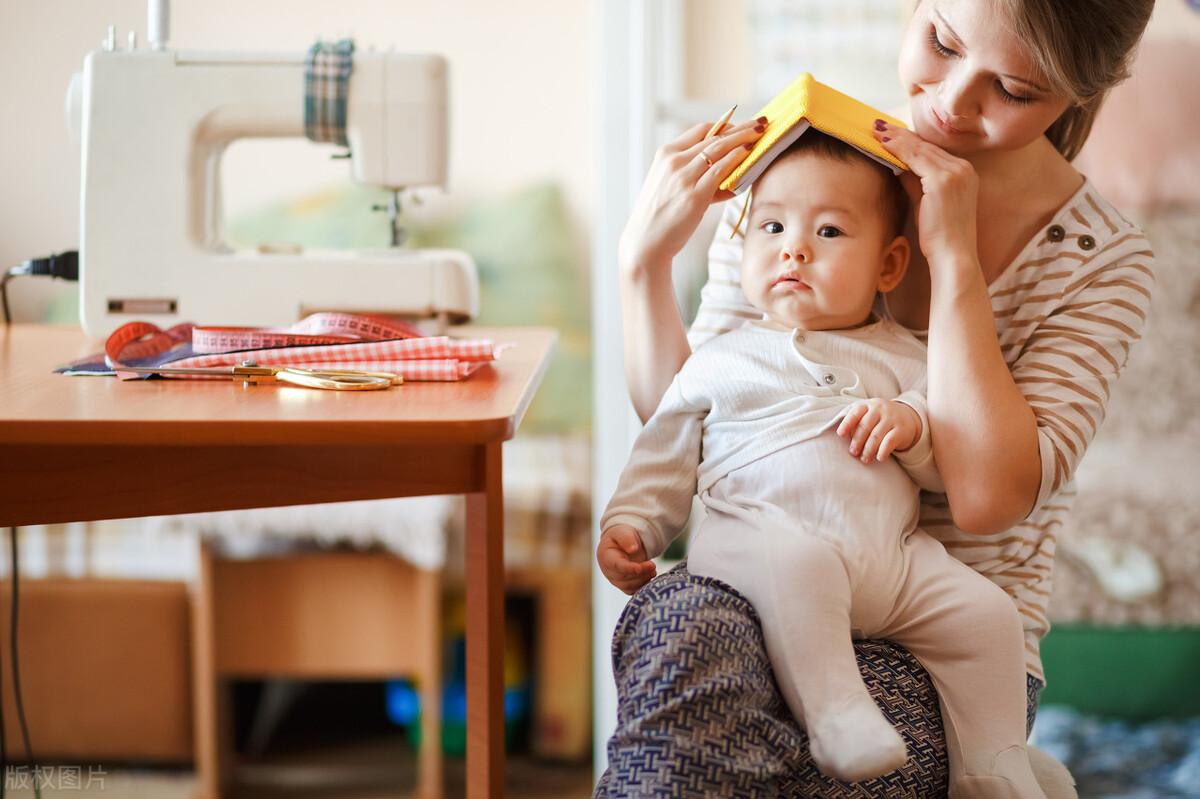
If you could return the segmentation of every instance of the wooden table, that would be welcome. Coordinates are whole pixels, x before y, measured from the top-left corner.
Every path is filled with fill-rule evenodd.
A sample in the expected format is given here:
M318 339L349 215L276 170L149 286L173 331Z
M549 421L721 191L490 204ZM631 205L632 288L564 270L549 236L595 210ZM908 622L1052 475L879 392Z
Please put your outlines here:
M17 325L0 329L0 526L12 526L435 494L466 494L467 676L467 797L502 797L504 776L503 693L503 524L501 443L513 436L546 368L557 334L542 328L459 328L454 334L516 343L499 361L456 383L412 383L384 391L336 392L269 384L246 387L234 382L162 380L124 382L105 377L67 377L52 373L52 367L100 349L73 326ZM198 758L215 758L211 718L196 720ZM220 785L202 784L202 795L216 796Z

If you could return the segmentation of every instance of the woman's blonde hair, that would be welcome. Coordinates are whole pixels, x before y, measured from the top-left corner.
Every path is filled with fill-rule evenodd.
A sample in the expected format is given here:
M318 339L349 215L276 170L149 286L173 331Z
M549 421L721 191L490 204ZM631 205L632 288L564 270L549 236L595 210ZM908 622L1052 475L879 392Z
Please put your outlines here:
M1055 93L1070 98L1071 106L1046 130L1046 135L1064 157L1071 161L1083 147L1107 92L1127 77L1135 48L1149 20L1154 0L999 0L997 7L1019 41L1026 42L1038 69Z

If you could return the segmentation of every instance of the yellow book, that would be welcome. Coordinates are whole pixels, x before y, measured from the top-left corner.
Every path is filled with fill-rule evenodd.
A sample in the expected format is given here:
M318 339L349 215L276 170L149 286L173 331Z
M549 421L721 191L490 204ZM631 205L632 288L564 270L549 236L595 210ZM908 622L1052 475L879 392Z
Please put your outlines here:
M720 188L739 194L746 190L774 159L811 127L842 140L891 169L897 175L908 166L886 150L873 136L874 119L881 119L899 127L907 127L903 122L817 81L808 73L802 73L797 79L767 104L757 116L765 116L768 120L766 130L746 157L722 183Z

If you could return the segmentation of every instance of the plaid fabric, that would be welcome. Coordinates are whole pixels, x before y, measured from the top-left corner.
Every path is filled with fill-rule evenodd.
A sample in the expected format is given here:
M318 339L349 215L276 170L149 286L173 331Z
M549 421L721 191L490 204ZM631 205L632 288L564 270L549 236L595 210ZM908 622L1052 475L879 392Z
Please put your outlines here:
M320 361L303 366L312 369L345 369L367 371L391 372L400 375L405 381L414 382L418 381L427 382L454 381L464 379L483 366L485 362L469 362L452 359L432 360L355 361L345 362ZM279 364L269 363L273 367Z
M488 340L460 340L442 336L410 339L301 347L278 348L194 356L171 361L169 366L177 368L233 366L252 359L262 366L294 366L309 368L352 369L395 372L409 381L453 381L463 379L486 363L495 359L501 349Z
M306 57L305 80L305 134L311 141L348 146L346 134L348 85L353 66L354 41L348 38L334 43L317 42L309 49Z
M300 347L272 348L237 352L200 355L172 361L170 366L183 368L233 365L249 359L273 365L290 365L303 366L313 363L343 364L353 362L377 363L382 361L450 359L467 362L478 362L494 360L498 348L489 340L468 340L437 336L421 338Z
M832 780L819 772L811 760L806 733L795 723L774 682L757 616L749 602L725 583L691 575L682 564L636 592L623 612L614 635L612 654L618 697L618 726L607 746L609 765L595 789L594 798L641 797L820 797L824 799L941 799L947 795L946 749L937 695L929 675L909 652L887 641L855 641L855 651L866 685L886 716L905 738L910 757L903 768L879 778L852 784ZM1029 721L1031 725L1041 682L1029 677Z

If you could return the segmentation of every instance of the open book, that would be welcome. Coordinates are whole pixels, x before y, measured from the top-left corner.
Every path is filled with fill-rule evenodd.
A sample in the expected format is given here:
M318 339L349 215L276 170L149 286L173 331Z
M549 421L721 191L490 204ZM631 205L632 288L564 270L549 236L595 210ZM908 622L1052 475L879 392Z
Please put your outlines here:
M873 136L874 120L881 119L900 127L907 127L903 122L817 81L808 73L803 73L767 104L758 115L767 117L767 129L747 156L721 184L721 188L739 194L746 190L774 159L811 127L842 140L898 173L907 169L907 165L886 150Z

